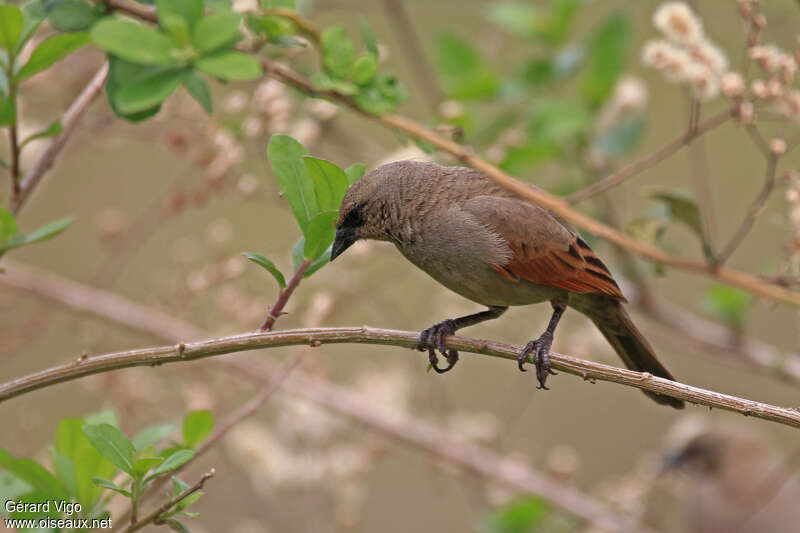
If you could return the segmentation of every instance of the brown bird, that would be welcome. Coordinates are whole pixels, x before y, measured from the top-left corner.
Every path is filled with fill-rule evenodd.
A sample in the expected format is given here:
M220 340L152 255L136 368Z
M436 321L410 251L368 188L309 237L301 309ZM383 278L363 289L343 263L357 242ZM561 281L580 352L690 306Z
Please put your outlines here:
M555 374L550 367L549 353L555 329L567 306L573 307L591 319L629 368L673 380L672 376L657 359L649 343L635 327L622 305L625 299L609 271L581 237L553 214L504 189L476 170L462 167L449 167L427 162L400 161L378 167L365 175L350 187L341 204L331 256L332 261L360 238L393 242L405 257L440 283L462 296L488 307L486 311L440 322L421 332L418 349L428 351L431 365L439 374L450 370L458 360L458 351L446 349L445 338L458 330L502 315L508 307L550 301L554 312L545 331L538 339L528 343L517 358L520 371L532 354L540 387L544 389L548 374ZM682 409L684 402L667 396L645 391L654 401ZM438 365L437 348L449 364L443 368Z

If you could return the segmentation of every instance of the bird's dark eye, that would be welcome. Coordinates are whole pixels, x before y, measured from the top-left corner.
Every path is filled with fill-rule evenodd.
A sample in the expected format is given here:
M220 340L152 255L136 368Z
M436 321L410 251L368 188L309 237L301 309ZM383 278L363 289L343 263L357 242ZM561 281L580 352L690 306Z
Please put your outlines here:
M360 204L353 207L345 216L342 222L342 227L351 228L355 228L360 227L363 223L363 204Z

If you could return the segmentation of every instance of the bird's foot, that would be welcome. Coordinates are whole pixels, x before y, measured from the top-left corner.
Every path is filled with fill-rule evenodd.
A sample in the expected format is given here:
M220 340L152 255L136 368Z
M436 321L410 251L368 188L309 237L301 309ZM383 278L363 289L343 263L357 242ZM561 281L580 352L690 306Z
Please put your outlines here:
M434 325L420 333L417 350L424 351L427 349L431 366L437 373L441 374L451 370L458 360L459 356L458 352L452 349L448 350L446 345L445 338L454 334L457 328L455 323L452 319L448 319ZM438 366L439 359L436 353L436 349L444 356L448 363L447 367L442 368Z
M532 361L536 368L536 373L539 384L537 388L547 390L546 381L549 375L558 375L551 368L549 352L553 339L552 334L545 332L540 338L527 344L518 356L518 366L521 371L526 371L524 364L531 361L529 359L530 354L533 353L533 359Z

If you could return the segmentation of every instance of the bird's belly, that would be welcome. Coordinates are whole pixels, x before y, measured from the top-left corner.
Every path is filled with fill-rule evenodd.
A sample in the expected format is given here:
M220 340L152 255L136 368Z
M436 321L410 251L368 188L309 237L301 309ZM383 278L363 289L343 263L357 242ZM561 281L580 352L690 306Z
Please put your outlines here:
M499 274L485 262L467 257L450 257L445 254L440 254L433 260L428 259L428 254L417 255L411 250L401 250L402 254L418 267L447 288L468 299L487 306L505 306L528 305L550 300L563 294L564 290L532 283L524 280L512 281Z

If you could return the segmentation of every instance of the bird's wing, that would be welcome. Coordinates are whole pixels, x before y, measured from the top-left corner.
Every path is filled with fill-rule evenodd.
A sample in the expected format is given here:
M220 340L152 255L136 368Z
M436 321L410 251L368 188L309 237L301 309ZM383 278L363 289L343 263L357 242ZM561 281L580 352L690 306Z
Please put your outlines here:
M473 198L465 202L461 207L495 232L507 243L513 254L506 264L491 266L501 275L515 281L521 279L578 293L600 293L624 299L619 287L606 267L581 237L564 226L546 210L522 200L487 195Z

